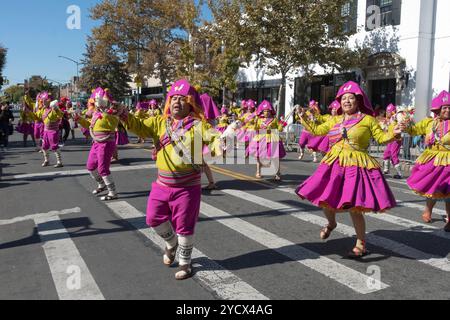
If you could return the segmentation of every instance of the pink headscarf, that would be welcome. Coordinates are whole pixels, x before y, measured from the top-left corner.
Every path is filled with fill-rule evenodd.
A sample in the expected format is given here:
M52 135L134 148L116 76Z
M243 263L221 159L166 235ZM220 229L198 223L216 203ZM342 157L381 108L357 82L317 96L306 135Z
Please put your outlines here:
M261 116L265 110L269 110L271 113L273 117L276 113L273 107L269 101L265 100L258 106L257 113L258 114L256 115Z
M350 81L346 83L339 89L336 99L341 105L341 102L343 95L350 93L355 95L358 99L360 103L359 106L361 112L371 116L374 116L374 111L370 102L367 96L363 90L362 90L358 84L352 81ZM342 105L341 108L339 109L342 109Z
M439 113L442 107L445 106L450 106L450 93L444 90L435 98L432 101L431 111L435 113L435 114Z

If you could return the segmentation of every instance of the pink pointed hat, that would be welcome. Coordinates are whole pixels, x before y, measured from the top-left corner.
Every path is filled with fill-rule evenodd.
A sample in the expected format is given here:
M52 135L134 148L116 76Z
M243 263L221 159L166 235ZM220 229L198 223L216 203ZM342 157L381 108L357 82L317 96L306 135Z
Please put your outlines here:
M201 107L201 101L200 96L194 86L191 85L187 80L183 79L176 81L171 87L168 97L171 97L176 95L187 96L192 96L197 104Z
M397 111L397 107L393 104L392 103L388 105L386 109L386 112L391 113L396 113Z
M374 115L374 111L370 102L367 96L363 90L362 90L358 84L352 81L350 81L341 86L340 88L337 95L336 99L341 105L341 100L343 96L344 95L349 93L353 94L358 98L359 102L359 107L361 112L366 114L372 116ZM341 108L339 109L342 109L342 105Z
M190 84L186 79L182 79L177 81L172 85L168 95L168 98L172 97L176 95L185 96L185 97L190 96L194 101L195 105L192 110L197 117L202 117L204 116L202 108L202 102L199 94L195 87ZM169 99L166 100L166 104L164 110L164 115L166 116L170 115L170 108Z
M334 109L335 110L337 110L338 114L342 114L342 112L341 105L339 101L336 100L334 101L330 104L328 108L330 111Z
M258 105L257 114L259 116L261 116L264 111L267 110L271 112L272 116L276 114L276 113L273 107L269 101L265 100L264 101L263 100L259 106Z
M206 120L211 120L215 119L220 116L220 112L213 100L207 93L200 95L201 102L202 100L202 105Z
M309 103L309 107L313 107L317 105L318 104L315 100L311 100Z
M149 105L151 108L159 106L158 105L158 104L156 100L154 99L153 99L149 101Z
M256 108L256 102L254 100L250 99L246 101L246 103L247 109L254 108Z
M450 93L444 90L435 98L432 101L431 111L438 114L443 106L450 106Z
M44 101L51 100L51 94L48 92L46 91L41 92L38 96L38 99L44 102Z
M98 107L105 107L109 105L113 100L113 99L108 89L104 89L100 87L99 87L92 91L91 98L93 98L95 102L95 106Z
M138 102L136 106L136 110L148 110L149 106L148 102L142 101L140 102Z

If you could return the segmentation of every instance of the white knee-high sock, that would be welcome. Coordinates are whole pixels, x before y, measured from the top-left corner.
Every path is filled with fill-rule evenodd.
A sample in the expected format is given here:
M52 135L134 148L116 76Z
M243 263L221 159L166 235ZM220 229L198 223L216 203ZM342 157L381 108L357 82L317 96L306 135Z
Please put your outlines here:
M105 187L105 184L102 178L99 174L97 170L93 170L95 171L90 171L90 176L98 183L98 187L101 188Z
M49 161L49 151L47 150L41 150L43 151L44 161L47 162Z
M191 258L194 245L194 236L184 236L180 235L178 236L179 246L179 265L181 266L186 265L190 265L191 263Z
M57 163L62 163L62 158L60 150L56 150L55 152Z
M108 195L111 196L115 196L117 195L116 188L115 184L111 176L111 175L103 177L104 184L105 183L108 190Z
M153 230L165 241L167 249L169 249L169 250L173 248L178 244L178 240L176 235L172 227L171 223L167 221L167 222L164 223L156 227L153 227Z

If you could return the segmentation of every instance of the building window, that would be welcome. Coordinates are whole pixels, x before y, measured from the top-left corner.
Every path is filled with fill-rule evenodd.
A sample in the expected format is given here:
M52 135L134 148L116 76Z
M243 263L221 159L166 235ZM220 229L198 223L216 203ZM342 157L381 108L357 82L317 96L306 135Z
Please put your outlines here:
M373 30L379 27L400 25L401 19L401 8L402 0L367 0L367 4L366 11L367 14L366 19L366 30L369 31ZM377 23L374 24L375 20Z
M343 19L344 23L343 27L343 31L346 33L350 33L351 34L356 33L357 29L357 2L356 0L352 0L350 1L349 1L341 7L341 16Z

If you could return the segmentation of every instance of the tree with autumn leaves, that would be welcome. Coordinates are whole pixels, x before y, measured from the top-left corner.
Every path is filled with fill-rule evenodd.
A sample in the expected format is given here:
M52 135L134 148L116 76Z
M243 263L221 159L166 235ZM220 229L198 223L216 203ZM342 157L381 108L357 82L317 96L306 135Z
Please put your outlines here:
M186 78L214 96L219 96L224 89L231 92L237 92L237 77L239 69L255 63L263 67L272 75L278 75L281 79L279 108L278 113L283 115L285 84L290 73L300 70L308 76L313 76L315 66L320 66L326 72L343 71L356 66L361 59L363 52L351 50L347 45L349 34L345 32L341 9L350 0L324 0L316 2L305 0L210 0L206 1L213 15L213 21L204 21L200 18L203 1L185 0L104 0L92 9L92 18L101 21L101 25L93 30L92 42L111 48L112 52L125 63L127 71L140 77L151 76L160 79L165 94L169 85L177 78Z

